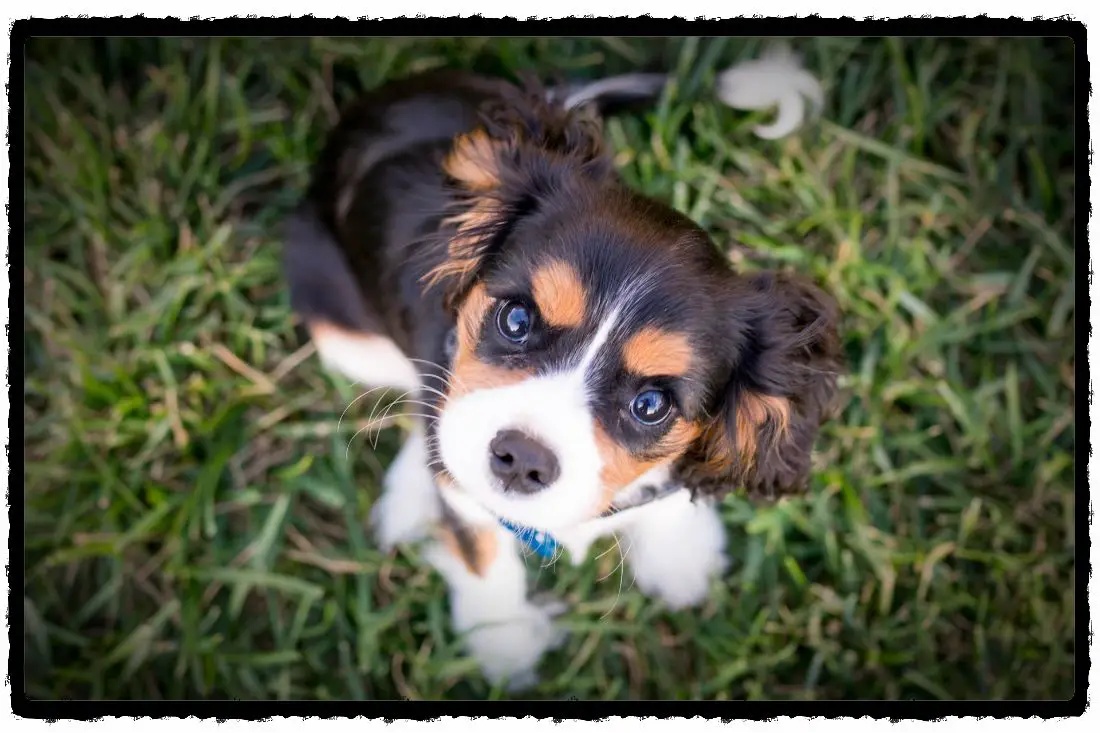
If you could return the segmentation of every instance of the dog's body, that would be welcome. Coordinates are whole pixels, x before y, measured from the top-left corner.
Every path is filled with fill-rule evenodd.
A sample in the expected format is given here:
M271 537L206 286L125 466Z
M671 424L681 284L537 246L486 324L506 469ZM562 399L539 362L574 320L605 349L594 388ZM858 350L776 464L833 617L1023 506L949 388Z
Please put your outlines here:
M417 395L424 426L411 434L387 475L372 518L382 546L430 538L425 554L450 585L453 621L488 677L520 686L531 681L539 657L562 638L552 619L561 606L528 599L524 559L513 529L536 528L582 561L593 539L615 532L640 590L678 608L702 602L711 580L726 567L724 531L713 502L732 488L772 496L800 488L808 472L810 448L833 392L839 357L832 304L811 285L773 273L737 277L703 231L679 213L628 191L616 178L595 120L501 81L453 72L413 77L375 91L346 112L323 152L305 203L291 220L285 257L294 308L304 318L324 364L369 387L387 387Z

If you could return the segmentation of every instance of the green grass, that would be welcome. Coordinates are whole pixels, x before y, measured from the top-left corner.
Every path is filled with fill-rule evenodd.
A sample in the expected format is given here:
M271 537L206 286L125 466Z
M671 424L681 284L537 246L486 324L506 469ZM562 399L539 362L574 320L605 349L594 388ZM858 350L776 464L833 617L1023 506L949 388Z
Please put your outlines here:
M679 83L650 113L613 119L606 130L626 179L700 221L740 267L789 266L820 278L841 302L850 367L843 415L822 434L812 490L802 499L762 508L732 497L724 505L734 566L701 611L671 613L644 598L617 569L618 553L542 572L538 585L578 601L564 620L574 632L566 648L546 658L537 698L1068 699L1074 679L1074 319L1072 45L1068 40L826 38L795 42L828 87L825 118L790 140L763 143L750 130L762 118L726 110L701 93L716 68L760 51L760 42L741 39L39 40L28 46L24 383L26 694L38 698L376 698L500 697L477 675L448 625L445 586L409 549L389 556L376 550L365 522L385 466L400 442L399 426L351 439L377 406L367 399L340 415L358 391L322 373L315 355L297 339L278 265L280 219L302 191L311 162L350 87L445 64L496 71L528 67L588 76L658 63L678 70Z

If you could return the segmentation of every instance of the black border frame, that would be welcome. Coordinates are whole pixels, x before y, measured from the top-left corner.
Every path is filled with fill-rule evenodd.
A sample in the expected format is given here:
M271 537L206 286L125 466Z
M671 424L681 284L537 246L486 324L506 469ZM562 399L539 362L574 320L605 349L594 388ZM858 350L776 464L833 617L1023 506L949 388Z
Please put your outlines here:
M9 202L24 198L24 180L17 173L24 146L24 52L29 36L125 36L479 35L724 35L999 36L1068 36L1074 43L1076 162L1075 193L1079 215L1075 225L1074 253L1092 285L1087 246L1091 152L1087 111L1091 86L1084 24L1074 19L917 18L886 20L826 19L819 17L704 20L640 18L573 18L542 20L463 18L404 18L377 20L324 19L300 17L189 20L136 17L32 19L14 21L11 28L9 99ZM16 716L42 720L94 720L104 717L186 717L261 720L279 716L430 720L443 716L535 717L541 719L601 720L610 716L769 720L781 716L935 720L950 716L1057 718L1082 715L1087 707L1090 612L1087 600L1090 552L1087 469L1076 473L1075 535L1077 559L1074 584L1079 614L1075 626L1075 692L1069 700L1037 701L844 701L784 702L540 701L466 702L174 701L34 701L14 686L23 676L25 649L16 641L24 626L23 609L12 591L25 579L23 563L9 564L9 667L6 681L12 686L12 710ZM12 559L22 557L22 493L9 489L9 553ZM24 228L11 225L15 209L9 204L9 313L16 314L14 268L23 262L18 240ZM16 376L23 376L23 363L9 359L9 405L16 403ZM1075 353L1086 353L1092 323L1077 324ZM1076 373L1077 385L1087 387L1089 407L1093 397L1087 359ZM1091 424L1087 406L1076 403L1076 423L1088 437ZM1092 444L1076 442L1075 459L1087 467ZM1089 314L1089 294L1077 292L1077 313ZM23 329L13 323L5 329L11 355L14 331ZM9 414L9 435L17 433L13 408ZM9 488L18 471L9 468ZM10 443L6 448L8 459L14 464Z

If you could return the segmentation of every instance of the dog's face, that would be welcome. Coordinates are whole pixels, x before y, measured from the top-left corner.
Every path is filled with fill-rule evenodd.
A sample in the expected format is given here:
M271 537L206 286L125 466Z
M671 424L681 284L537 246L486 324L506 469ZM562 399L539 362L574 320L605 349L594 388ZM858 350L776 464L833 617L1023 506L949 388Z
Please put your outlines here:
M774 495L799 488L807 477L810 448L834 390L838 353L833 306L815 287L770 273L736 277L702 230L669 208L634 195L618 183L600 149L599 129L582 118L526 100L513 100L515 113L490 117L487 128L459 140L445 167L464 193L449 244L449 258L432 275L447 287L457 323L457 346L446 400L437 426L439 457L460 488L497 516L552 531L573 526L606 510L618 491L659 468L691 488L713 494L744 487L752 493Z

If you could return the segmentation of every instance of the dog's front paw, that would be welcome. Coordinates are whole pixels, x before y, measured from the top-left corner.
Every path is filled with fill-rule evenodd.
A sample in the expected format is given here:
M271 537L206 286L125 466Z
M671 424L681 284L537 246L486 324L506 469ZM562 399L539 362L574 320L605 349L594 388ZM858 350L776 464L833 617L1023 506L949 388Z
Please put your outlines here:
M663 601L666 606L672 610L680 610L701 605L707 598L712 580L722 575L728 567L728 560L724 553L717 552L690 562L682 566L672 567L659 562L634 564L635 584L647 596Z
M568 631L559 625L555 619L565 610L565 603L553 601L541 602L528 602L507 619L480 624L467 631L466 642L470 655L477 661L485 677L494 684L504 684L509 692L518 692L538 684L537 665L544 654L562 645L568 637Z
M644 523L630 529L631 545L628 560L634 573L636 586L646 595L663 601L670 609L677 610L699 605L707 598L711 581L725 572L729 565L725 550L725 531L720 518L714 508L708 505L691 503L687 498L678 497L668 500L668 510L664 515L655 513Z

